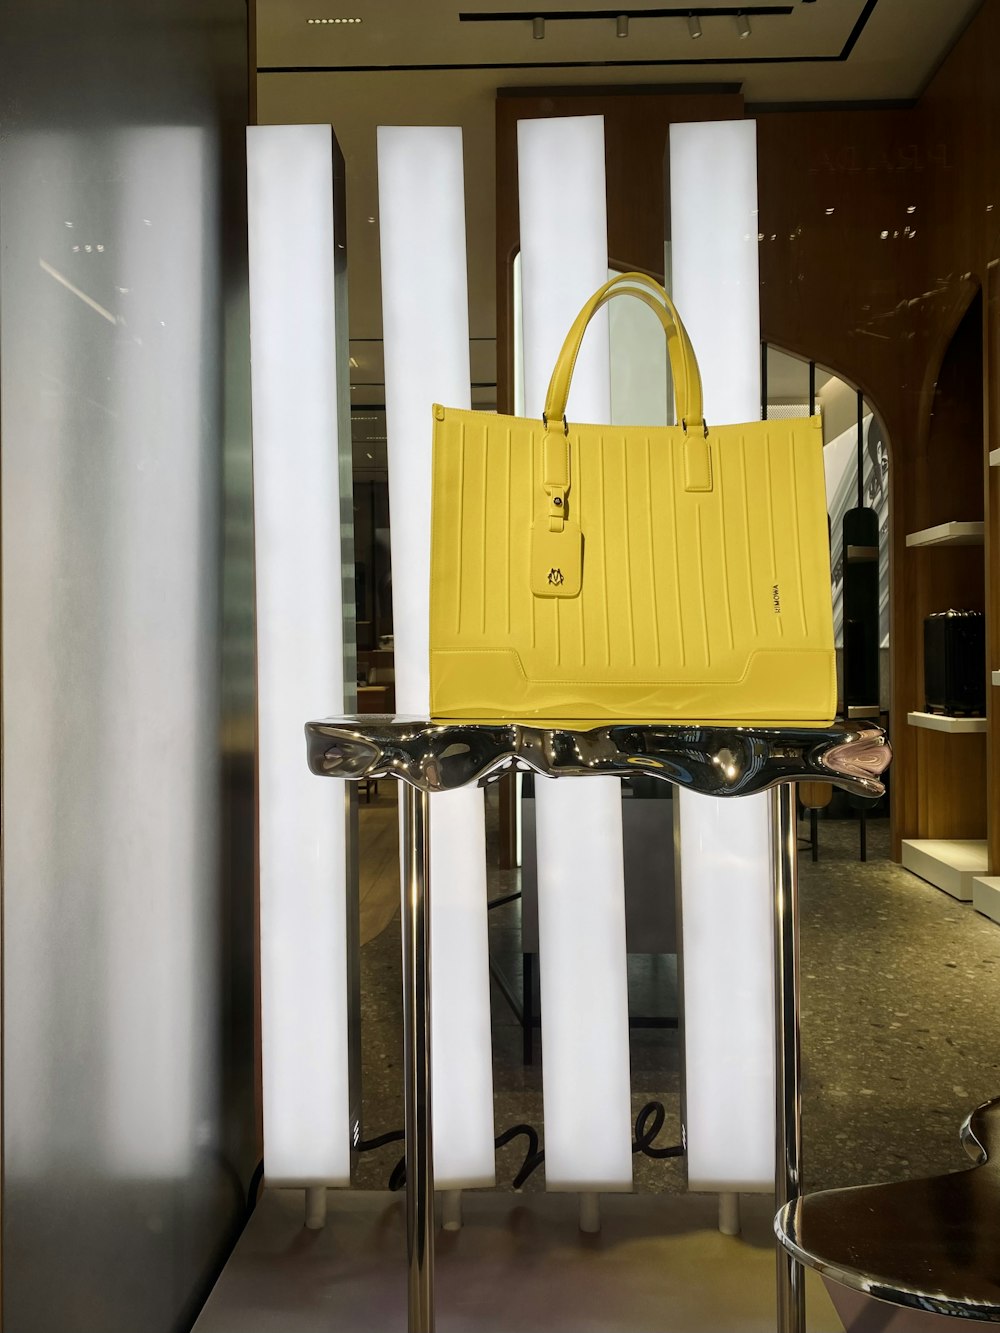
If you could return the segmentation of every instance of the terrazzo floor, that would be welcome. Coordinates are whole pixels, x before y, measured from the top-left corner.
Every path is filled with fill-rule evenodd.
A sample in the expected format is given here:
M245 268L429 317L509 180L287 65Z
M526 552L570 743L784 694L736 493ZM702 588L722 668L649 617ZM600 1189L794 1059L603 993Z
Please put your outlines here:
M803 1090L803 1171L806 1190L897 1179L966 1166L957 1131L968 1110L1000 1091L1000 927L905 871L888 858L888 820L869 820L868 862L858 862L858 826L853 821L823 820L819 824L820 861L812 864L807 849L800 854ZM367 1139L402 1125L399 916L394 846L396 822L394 783L382 783L376 800L361 809L363 937L362 962L364 1134ZM521 1065L521 1029L495 984L492 995L496 1130L524 1121L542 1128L540 1039L531 1067ZM668 1116L659 1141L678 1142L678 1035L665 1029L637 1029L631 1035L633 1114L650 1099L663 1100ZM676 1013L674 959L631 957L628 982L633 1012ZM490 912L490 956L520 994L521 972L518 902ZM683 1187L683 1168L678 1161L635 1158L635 1190L670 1193ZM393 1145L361 1155L354 1183L361 1189L384 1189L400 1151ZM525 1151L517 1141L497 1153L498 1189L509 1189ZM517 888L518 872L500 872L490 854L489 896L496 898ZM527 1192L544 1189L543 1167L525 1185ZM489 842L495 831L495 809L487 820Z

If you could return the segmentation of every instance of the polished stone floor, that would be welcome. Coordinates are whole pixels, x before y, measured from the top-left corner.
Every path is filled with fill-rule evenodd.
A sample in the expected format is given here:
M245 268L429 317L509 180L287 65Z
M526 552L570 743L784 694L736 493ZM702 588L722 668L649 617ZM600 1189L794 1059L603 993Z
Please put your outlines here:
M956 1135L962 1119L976 1104L1000 1092L1000 928L888 860L888 821L869 821L869 861L858 862L858 825L850 821L821 820L819 863L801 853L804 1185L808 1189L904 1178L968 1165ZM361 808L364 912L362 963L365 1137L402 1125L399 924L393 843L397 824L392 783L382 783L376 801ZM523 1120L542 1128L540 1041L531 1067L521 1065L521 1030L496 985L493 989L493 1043L497 1131ZM661 1140L678 1141L678 1040L673 1032L653 1029L632 1031L633 1109L656 1097L669 1111ZM673 959L632 957L628 971L633 1012L670 1013L675 1002ZM491 957L520 992L519 904L513 903L490 913ZM677 1191L684 1180L679 1162L636 1158L635 1187L639 1192ZM384 1188L399 1153L395 1144L361 1156L355 1183L363 1189ZM516 1143L498 1152L498 1187L507 1190L524 1154ZM517 888L517 873L490 870L491 899ZM525 1188L534 1191L545 1187L541 1168Z

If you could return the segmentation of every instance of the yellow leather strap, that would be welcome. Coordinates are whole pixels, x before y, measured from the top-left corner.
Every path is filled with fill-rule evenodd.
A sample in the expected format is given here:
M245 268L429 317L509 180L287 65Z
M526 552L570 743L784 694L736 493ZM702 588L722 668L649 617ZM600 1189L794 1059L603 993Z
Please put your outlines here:
M587 325L596 312L613 297L627 295L640 299L657 315L667 337L668 350L674 382L677 419L693 433L705 434L701 378L693 348L685 328L666 292L655 280L641 273L632 272L616 276L598 290L582 308L567 335L551 377L545 402L545 417L550 432L561 431L573 373Z
M566 513L568 492L570 487L570 459L569 442L561 419L550 427L543 440L543 487L549 498L549 530L556 532L563 530Z

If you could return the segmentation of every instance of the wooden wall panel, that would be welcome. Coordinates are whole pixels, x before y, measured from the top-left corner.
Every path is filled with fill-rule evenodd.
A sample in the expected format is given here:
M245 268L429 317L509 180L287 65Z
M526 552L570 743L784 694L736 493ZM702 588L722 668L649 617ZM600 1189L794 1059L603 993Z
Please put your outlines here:
M922 729L911 729L915 740L917 770L922 774L935 774L934 783L919 782L914 785L922 838L982 838L986 816L986 752L982 735L950 735Z
M983 482L988 438L996 438L1000 401L994 381L984 397L986 350L997 343L998 301L978 299L1000 254L1000 85L993 68L1000 45L1000 0L988 0L913 109L777 113L760 116L762 329L766 340L816 360L863 388L884 423L890 446L891 526L890 538L893 783L893 837L896 856L903 836L982 836L989 822L992 873L1000 872L1000 720L991 702L988 726L990 789L986 791L986 742L980 737L933 736L906 726L905 714L922 704L922 619L931 610L988 604L992 652L1000 652L1000 582L995 573L986 589L984 567L997 559L999 499L987 503ZM905 546L906 533L948 518L986 518L992 526L986 551L916 551Z
M925 614L954 605L987 608L990 665L1000 667L1000 470L987 468L988 447L1000 448L1000 203L1000 83L993 68L1000 45L1000 0L987 0L914 108L777 111L758 115L762 332L766 341L823 365L862 389L881 419L890 446L891 730L894 753L892 813L894 855L903 837L980 835L989 826L992 874L1000 873L1000 709L991 686L987 737L934 735L907 726L906 712L923 707L922 624ZM603 113L607 137L609 240L613 259L657 274L662 266L664 158L670 122L742 115L742 99L735 93L616 89L501 90L497 102L497 173L498 407L511 408L511 264L518 245L515 122L523 117ZM988 530L985 549L920 551L905 547L906 533L949 519L985 516Z

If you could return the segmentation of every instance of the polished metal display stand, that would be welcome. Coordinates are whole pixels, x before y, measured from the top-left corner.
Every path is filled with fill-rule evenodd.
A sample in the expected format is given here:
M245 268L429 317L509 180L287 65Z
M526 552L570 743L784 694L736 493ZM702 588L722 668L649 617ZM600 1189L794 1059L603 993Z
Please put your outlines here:
M961 1143L975 1166L935 1176L829 1190L792 1198L779 1211L773 1225L789 1262L819 1271L846 1325L869 1330L898 1326L886 1307L897 1306L917 1313L915 1326L926 1331L955 1329L957 1320L1000 1323L1000 1281L995 1260L1000 1248L1000 1097L980 1106L967 1117L960 1130Z
M404 1050L409 1333L431 1333L434 1327L434 1194L430 1070L429 846L427 814L430 794L493 781L512 769L529 769L545 777L649 774L692 791L723 798L776 789L772 795L776 1026L776 1202L782 1208L799 1196L801 1146L797 860L794 782L831 781L861 795L879 796L891 752L881 729L852 721L827 727L665 725L660 723L544 724L509 722L436 722L423 718L356 716L309 722L306 727L309 765L315 774L356 781L391 777L402 783L402 858ZM798 1259L779 1248L777 1266L777 1333L805 1333L804 1277Z

